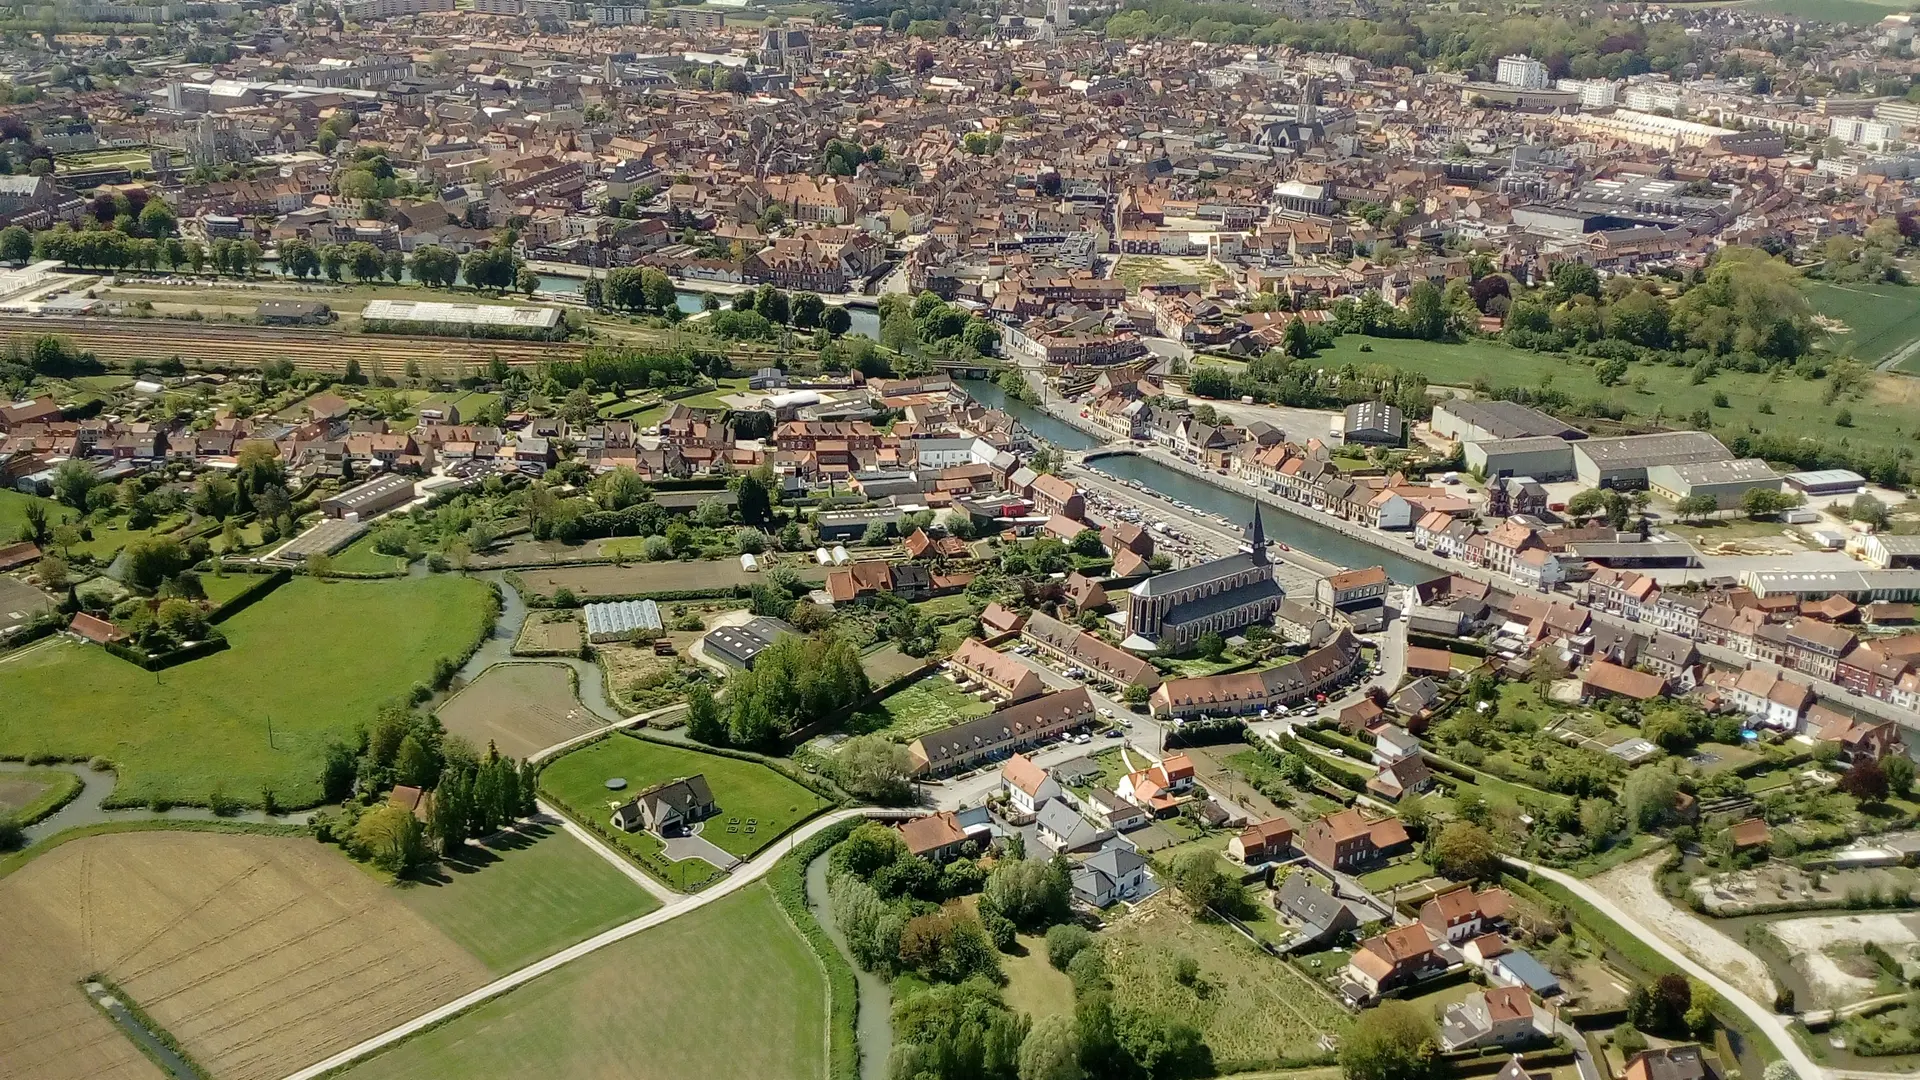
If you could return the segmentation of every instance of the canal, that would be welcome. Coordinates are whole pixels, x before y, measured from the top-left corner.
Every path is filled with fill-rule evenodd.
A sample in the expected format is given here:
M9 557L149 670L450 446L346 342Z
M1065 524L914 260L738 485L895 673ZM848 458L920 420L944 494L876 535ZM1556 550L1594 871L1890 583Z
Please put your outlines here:
M1039 439L1061 449L1072 451L1090 450L1105 444L1101 441L1046 413L1042 412L1019 400L1011 398L992 380L965 379L958 381L966 393L985 406L1007 412L1020 427Z
M1337 565L1350 568L1382 565L1394 581L1408 585L1433 578L1437 571L1318 524L1309 519L1271 506L1264 508L1263 525L1269 538ZM1120 478L1138 481L1143 487L1215 515L1225 515L1237 524L1251 521L1253 500L1235 492L1220 488L1133 453L1101 458L1087 466ZM964 390L983 404L1006 411L1022 427L1038 438L1066 450L1089 450L1106 444L1058 419L1008 395L994 382L979 380L961 380Z

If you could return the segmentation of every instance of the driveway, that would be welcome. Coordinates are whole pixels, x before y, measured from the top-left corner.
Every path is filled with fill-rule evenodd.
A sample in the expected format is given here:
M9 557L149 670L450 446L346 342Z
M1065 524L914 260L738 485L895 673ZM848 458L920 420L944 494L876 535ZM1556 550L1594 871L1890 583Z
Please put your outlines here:
M739 864L739 859L706 839L698 832L688 835L663 838L663 844L667 858L677 861L689 858L703 859L723 871L729 871ZM700 832L713 827L725 828L725 824L716 819L699 825Z

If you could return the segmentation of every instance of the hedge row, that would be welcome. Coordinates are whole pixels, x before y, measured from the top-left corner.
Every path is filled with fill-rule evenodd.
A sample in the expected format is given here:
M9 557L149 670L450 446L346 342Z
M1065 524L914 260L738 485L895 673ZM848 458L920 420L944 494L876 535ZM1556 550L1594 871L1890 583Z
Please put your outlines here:
M860 1055L857 1039L858 984L851 964L831 940L810 911L806 894L806 871L811 862L845 839L860 822L852 818L822 831L780 859L769 876L769 883L778 904L821 961L827 973L829 985L829 1080L858 1080Z
M134 647L118 642L104 643L102 647L111 654L149 671L158 671L227 649L229 645L224 636L210 630L208 639L161 654L147 654Z
M217 624L225 621L235 614L261 599L291 579L292 573L286 569L263 575L257 575L260 579L233 596L211 613L208 622Z

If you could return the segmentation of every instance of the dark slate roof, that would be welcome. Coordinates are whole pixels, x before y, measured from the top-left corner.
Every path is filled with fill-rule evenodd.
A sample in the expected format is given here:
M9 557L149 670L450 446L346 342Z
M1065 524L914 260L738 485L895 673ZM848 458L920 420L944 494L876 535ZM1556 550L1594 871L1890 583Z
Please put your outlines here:
M1165 595L1182 589L1207 583L1241 573L1257 565L1252 553L1240 553L1216 560L1150 577L1134 587L1134 593L1143 597Z

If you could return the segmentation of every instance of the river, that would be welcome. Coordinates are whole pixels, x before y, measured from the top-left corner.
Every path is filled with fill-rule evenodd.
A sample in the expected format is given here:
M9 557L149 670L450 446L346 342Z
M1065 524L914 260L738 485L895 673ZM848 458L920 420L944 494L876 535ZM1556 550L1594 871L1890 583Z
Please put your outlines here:
M1415 583L1431 579L1437 571L1377 547L1353 539L1301 516L1270 506L1263 510L1263 525L1269 539L1348 569L1381 564L1396 583ZM1252 520L1253 499L1184 474L1138 454L1124 454L1102 458L1088 466L1120 478L1135 480L1148 489L1215 515L1224 515L1239 524ZM1007 411L1021 427L1048 443L1067 450L1087 450L1106 445L1084 432L1005 393L997 384L980 380L963 380L964 390L985 405Z
M856 1025L856 1041L860 1049L860 1075L863 1080L885 1080L888 1074L888 1058L891 1046L891 988L885 980L854 962L845 937L833 917L827 887L830 853L823 853L807 866L806 891L809 908L825 933L853 969L858 990Z

